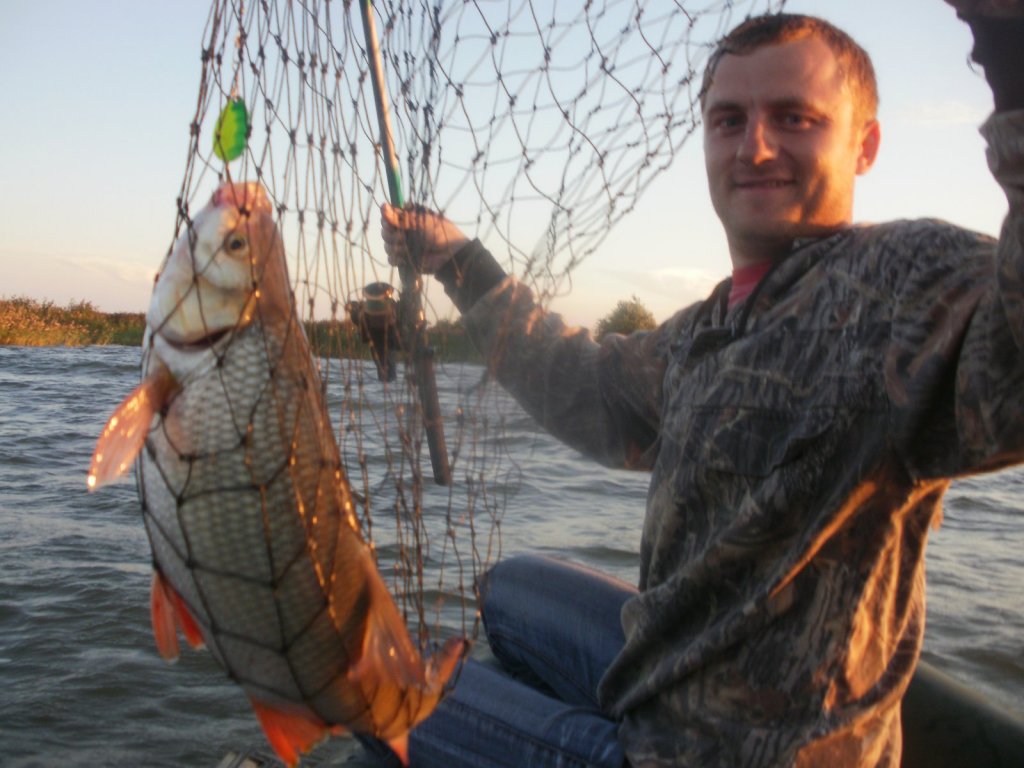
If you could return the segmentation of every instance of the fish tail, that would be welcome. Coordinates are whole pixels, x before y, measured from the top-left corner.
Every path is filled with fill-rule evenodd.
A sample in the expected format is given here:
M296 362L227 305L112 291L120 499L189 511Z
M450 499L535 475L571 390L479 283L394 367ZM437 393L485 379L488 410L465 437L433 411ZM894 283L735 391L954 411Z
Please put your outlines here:
M349 679L360 686L367 696L378 736L388 740L399 739L432 711L443 694L445 685L468 646L463 639L453 638L425 665L413 645L401 615L374 566L367 550L365 564L370 595L362 652L358 661L348 672Z
M403 766L409 766L408 745L408 731L401 735L392 739L387 742L389 746L395 753Z
M459 662L468 650L468 642L462 638L449 638L438 652L431 656L425 665L423 679L419 684L406 688L402 693L401 707L386 726L381 728L382 737L392 743L398 733L406 733L432 713L446 692L446 687ZM401 757L401 752L396 750Z
M468 652L469 644L464 638L450 638L445 643L441 650L430 658L426 668L425 677L425 688L433 693L441 694L461 658Z

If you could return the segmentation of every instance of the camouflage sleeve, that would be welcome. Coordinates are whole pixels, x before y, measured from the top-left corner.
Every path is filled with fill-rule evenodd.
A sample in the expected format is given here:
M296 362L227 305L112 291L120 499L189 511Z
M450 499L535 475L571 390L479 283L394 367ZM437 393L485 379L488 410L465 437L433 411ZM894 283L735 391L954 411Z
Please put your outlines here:
M886 361L886 382L893 407L892 434L911 474L916 478L947 477L994 469L1024 461L1024 110L995 113L983 127L991 170L1007 195L1010 208L997 241L947 225L935 225L913 248L911 270L895 301L891 344Z
M653 331L626 336L610 335L597 344L585 329L568 327L560 317L539 307L528 287L505 275L477 241L456 255L449 270L437 275L463 314L463 321L475 345L487 356L489 371L548 432L572 447L608 466L644 469L652 467L660 420L662 386L670 327L678 327L680 315Z

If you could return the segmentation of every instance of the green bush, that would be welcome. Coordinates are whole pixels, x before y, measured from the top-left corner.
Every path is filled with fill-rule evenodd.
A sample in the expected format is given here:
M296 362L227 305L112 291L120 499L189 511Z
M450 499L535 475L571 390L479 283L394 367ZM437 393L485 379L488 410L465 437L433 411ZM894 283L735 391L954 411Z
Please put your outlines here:
M620 301L610 313L598 321L595 331L598 340L610 333L617 333L627 335L639 330L649 330L656 327L656 322L653 315L635 295L629 300Z

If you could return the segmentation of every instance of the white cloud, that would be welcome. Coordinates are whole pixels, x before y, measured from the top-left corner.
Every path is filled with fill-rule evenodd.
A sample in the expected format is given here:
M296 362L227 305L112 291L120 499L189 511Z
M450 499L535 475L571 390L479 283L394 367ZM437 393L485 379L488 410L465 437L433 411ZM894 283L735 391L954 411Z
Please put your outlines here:
M896 121L931 126L976 126L981 124L988 115L988 109L980 104L953 100L910 104L894 109L889 113L888 118Z
M609 277L621 285L634 287L646 295L660 296L678 303L678 308L690 302L706 297L710 292L726 275L726 271L714 271L704 268L666 267L644 272L612 271L605 272Z
M149 290L151 289L157 272L157 268L109 258L95 257L57 257L57 261L70 267L104 279L114 279L135 286L143 285Z

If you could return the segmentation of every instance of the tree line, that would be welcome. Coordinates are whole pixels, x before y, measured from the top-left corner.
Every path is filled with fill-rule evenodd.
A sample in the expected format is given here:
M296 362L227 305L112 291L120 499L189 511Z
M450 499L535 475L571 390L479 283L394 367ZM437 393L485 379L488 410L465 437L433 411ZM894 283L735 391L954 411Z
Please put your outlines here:
M145 315L141 313L103 313L88 301L71 302L62 308L51 301L39 301L23 297L0 298L0 345L46 346L51 345L74 346L111 344L133 346L141 345L145 326ZM306 333L317 353L327 356L364 358L369 356L369 350L354 325L346 319L305 322ZM620 301L610 312L599 320L594 330L595 338L600 339L609 333L628 333L655 328L656 323L652 314L635 295L627 300ZM459 321L439 320L430 327L429 342L435 348L439 361L480 361Z

